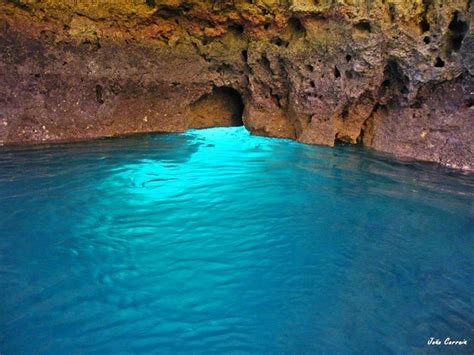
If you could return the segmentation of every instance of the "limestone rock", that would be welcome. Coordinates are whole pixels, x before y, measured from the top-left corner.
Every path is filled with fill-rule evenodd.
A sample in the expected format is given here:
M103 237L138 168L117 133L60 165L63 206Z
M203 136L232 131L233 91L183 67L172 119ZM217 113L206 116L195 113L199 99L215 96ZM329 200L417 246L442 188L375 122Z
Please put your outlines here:
M206 1L180 0L82 0L5 0L0 5L0 144L78 140L136 132L182 131L190 127L243 124L254 134L293 138L305 143L332 145L339 141L365 145L397 156L436 162L458 169L474 170L473 122L474 118L474 48L473 7L469 0L318 0L269 0L255 1L233 0Z

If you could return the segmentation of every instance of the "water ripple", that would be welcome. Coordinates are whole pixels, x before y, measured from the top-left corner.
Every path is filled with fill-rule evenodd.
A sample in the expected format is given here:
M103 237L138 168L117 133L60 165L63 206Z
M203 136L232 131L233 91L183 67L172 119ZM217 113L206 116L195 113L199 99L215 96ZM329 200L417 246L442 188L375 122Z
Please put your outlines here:
M474 288L474 177L428 164L401 161L357 147L343 146L332 148L302 145L291 141L250 136L243 128L190 131L184 134L149 135L62 145L0 148L0 288L5 291L0 300L0 352L5 354L60 353L424 353L432 350L425 344L430 337L469 338L470 346L454 350L472 352L474 320L472 311Z

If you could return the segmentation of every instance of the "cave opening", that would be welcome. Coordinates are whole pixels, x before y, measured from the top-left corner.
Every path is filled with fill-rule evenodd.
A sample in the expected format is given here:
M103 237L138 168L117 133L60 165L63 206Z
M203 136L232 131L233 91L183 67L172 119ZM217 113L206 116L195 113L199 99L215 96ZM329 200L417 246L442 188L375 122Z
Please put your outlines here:
M189 127L192 128L229 127L244 126L243 121L244 103L241 94L233 88L228 86L223 86L219 87L214 87L211 92L202 96L191 105Z

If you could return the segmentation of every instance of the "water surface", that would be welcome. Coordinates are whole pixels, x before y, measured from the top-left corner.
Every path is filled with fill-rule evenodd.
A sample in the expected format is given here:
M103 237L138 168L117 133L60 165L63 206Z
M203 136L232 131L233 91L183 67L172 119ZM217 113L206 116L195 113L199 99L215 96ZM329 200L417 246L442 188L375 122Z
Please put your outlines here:
M469 346L450 349L459 353L472 353L474 338L474 177L452 173L431 165L402 162L355 147L324 148L282 140L250 136L243 128L219 128L178 134L150 135L76 144L0 149L0 354L147 353L406 353L450 350L426 346L429 337L468 339Z

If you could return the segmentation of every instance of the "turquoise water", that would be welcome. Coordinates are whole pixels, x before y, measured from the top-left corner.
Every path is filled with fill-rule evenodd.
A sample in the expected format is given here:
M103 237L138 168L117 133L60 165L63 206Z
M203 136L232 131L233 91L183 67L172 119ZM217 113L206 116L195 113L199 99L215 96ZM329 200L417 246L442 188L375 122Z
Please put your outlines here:
M141 136L66 145L0 149L0 353L4 355L45 353L62 354L85 353L108 354L131 353L367 353L371 354L446 351L471 354L474 349L474 176L451 173L430 165L402 162L355 147L324 148L275 139L251 136L242 128L219 128L176 134ZM429 337L469 340L466 347L427 346Z

